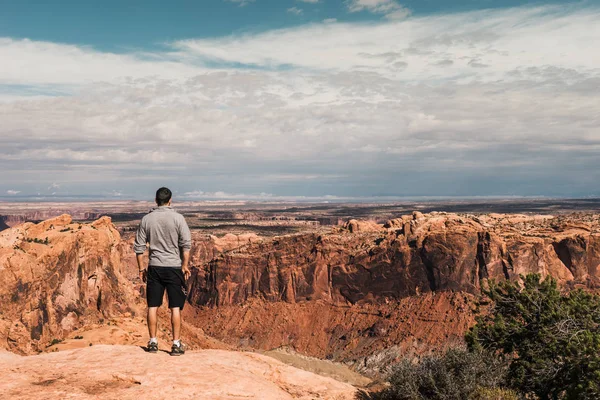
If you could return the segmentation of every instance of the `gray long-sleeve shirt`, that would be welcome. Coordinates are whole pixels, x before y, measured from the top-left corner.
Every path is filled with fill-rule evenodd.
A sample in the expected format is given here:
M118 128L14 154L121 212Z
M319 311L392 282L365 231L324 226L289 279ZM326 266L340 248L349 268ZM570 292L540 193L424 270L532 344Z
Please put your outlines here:
M189 251L191 247L191 234L188 226L183 216L170 207L166 206L160 206L143 217L136 234L136 237L133 249L136 254L141 254L145 252L147 242L149 245L149 266L181 268L182 263L181 256L181 251Z

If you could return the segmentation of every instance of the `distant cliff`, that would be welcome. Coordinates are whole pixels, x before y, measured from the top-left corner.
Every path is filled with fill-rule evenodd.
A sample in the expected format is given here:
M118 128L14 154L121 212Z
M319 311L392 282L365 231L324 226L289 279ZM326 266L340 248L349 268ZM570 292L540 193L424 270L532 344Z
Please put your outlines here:
M51 209L47 210L41 210L29 211L17 214L5 215L0 215L0 231L13 227L26 222L38 222L57 217L61 215L69 214L73 218L77 220L86 221L94 220L100 218L101 214L96 212L85 212L79 211L73 212L72 210Z
M600 229L597 216L552 218L545 216L493 215L473 217L439 213L425 215L416 214L389 221L384 227L370 222L350 221L345 227L326 234L297 234L266 240L240 243L238 247L227 250L200 266L194 277L191 294L192 304L217 306L239 304L251 298L294 303L298 301L323 300L337 304L351 304L363 302L382 302L388 299L399 299L421 293L450 290L478 293L481 281L488 279L517 279L519 275L535 272L556 277L563 284L597 285L600 280ZM203 254L197 255L199 259L210 260Z

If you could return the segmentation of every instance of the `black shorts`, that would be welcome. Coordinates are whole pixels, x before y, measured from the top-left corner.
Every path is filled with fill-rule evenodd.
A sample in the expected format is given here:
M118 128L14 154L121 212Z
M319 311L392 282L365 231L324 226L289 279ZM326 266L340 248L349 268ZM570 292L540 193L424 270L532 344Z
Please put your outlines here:
M149 266L147 274L147 299L148 307L158 307L162 305L165 288L167 291L169 308L178 308L183 309L187 295L187 291L185 283L185 278L181 268Z

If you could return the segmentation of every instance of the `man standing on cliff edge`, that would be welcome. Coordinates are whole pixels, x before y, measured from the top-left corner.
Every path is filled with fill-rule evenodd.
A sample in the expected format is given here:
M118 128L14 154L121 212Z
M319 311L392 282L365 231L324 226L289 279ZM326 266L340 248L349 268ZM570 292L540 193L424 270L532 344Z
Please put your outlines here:
M140 277L148 285L146 289L148 309L147 320L150 339L146 351L153 353L158 352L157 329L158 324L157 311L162 304L165 289L166 288L171 315L173 343L170 355L177 356L184 354L185 349L180 340L181 316L180 312L183 308L187 296L186 281L190 277L189 263L191 244L191 234L188 226L183 216L171 208L171 201L172 193L168 188L162 187L156 191L156 203L158 207L153 210L143 218L137 231L133 249L136 254ZM145 269L143 258L148 243L149 247L149 266Z

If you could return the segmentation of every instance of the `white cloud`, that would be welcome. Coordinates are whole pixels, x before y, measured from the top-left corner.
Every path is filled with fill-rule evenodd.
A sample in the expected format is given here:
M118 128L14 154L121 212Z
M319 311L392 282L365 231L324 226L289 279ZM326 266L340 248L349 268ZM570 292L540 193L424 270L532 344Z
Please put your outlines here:
M78 46L45 42L33 41L26 39L19 40L7 38L0 38L0 59L12 61L0 64L0 84L21 85L39 85L39 91L51 91L68 93L74 90L74 86L85 85L96 82L114 82L152 77L163 79L178 79L182 77L194 75L201 71L200 68L177 61L170 61L170 54L116 54L99 52L92 49ZM45 64L48 68L38 68ZM42 86L50 84L54 86Z
M0 190L8 190L28 182L43 182L31 190L43 192L50 182L61 182L63 191L76 189L108 193L114 190L130 194L145 184L173 179L184 193L201 182L207 193L252 193L353 194L439 192L443 194L473 191L492 192L548 190L582 191L595 187L600 174L600 117L599 112L600 56L595 47L600 38L599 8L538 7L451 14L365 24L324 23L268 32L173 43L166 53L112 54L75 46L23 40L0 39L0 59L17 60L13 63L0 63L0 85L12 85L9 94L0 94L0 165L6 173ZM234 68L230 65L247 65L253 68Z
M346 4L349 11L352 12L368 11L374 13L381 14L385 14L388 19L401 19L405 18L411 14L410 10L404 7L394 0L347 0Z
M224 1L237 4L241 7L243 7L254 2L256 0L226 0Z
M287 9L287 12L290 13L297 15L301 15L303 14L303 10L296 7L292 7Z
M320 2L320 0L296 0L301 2L315 4Z
M384 14L387 19L394 20L399 20L404 19L411 15L411 11L409 9L402 7L400 7L392 11Z
M257 193L253 194L245 193L230 193L222 191L212 192L206 192L197 190L195 191L186 192L182 195L180 197L187 200L227 200L250 201L335 201L354 200L358 198L354 197L343 197L331 195L315 196L280 196L269 193Z
M344 70L357 70L374 72L393 79L433 81L441 79L468 80L475 78L490 81L507 78L507 73L523 66L553 66L581 71L595 68L600 62L600 53L596 52L594 38L600 36L600 29L594 25L594 18L600 18L599 10L572 11L559 7L543 7L466 13L414 18L377 24L349 24L345 23L313 25L258 34L207 40L188 40L175 43L176 47L189 56L229 63L240 63L266 67L291 66L317 71ZM399 71L386 62L385 58L365 58L364 54L383 55L394 53L409 65L405 71ZM431 68L431 64L443 60L452 60L454 65L443 70ZM477 63L491 66L488 68L474 68L469 63L475 59Z
M17 195L17 194L21 193L21 191L11 190L7 190L6 193L11 196Z

